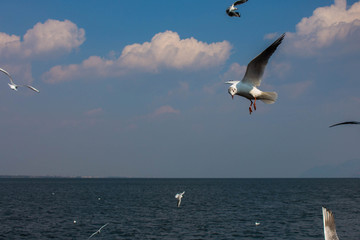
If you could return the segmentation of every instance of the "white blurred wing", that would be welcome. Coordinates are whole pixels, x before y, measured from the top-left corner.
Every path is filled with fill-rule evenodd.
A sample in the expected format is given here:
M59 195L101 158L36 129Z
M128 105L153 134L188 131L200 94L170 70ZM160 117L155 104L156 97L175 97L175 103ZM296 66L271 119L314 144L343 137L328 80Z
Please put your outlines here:
M92 237L98 233L98 231L97 231L93 233L88 239L92 238Z
M11 76L7 71L1 68L0 67L0 71L1 71L7 75L9 77L11 84L15 85Z
M246 72L244 77L242 80L242 82L255 86L260 86L262 78L264 71L269 59L281 43L285 36L285 32L274 42L266 49L260 54L256 57L248 64Z
M324 232L325 240L339 240L339 239L336 232L336 227L333 213L329 210L325 209L327 208L322 207L323 216Z
M110 223L107 223L103 225L98 231L100 232L103 228L109 224Z
M240 1L236 1L233 5L234 6L242 4L248 1L249 0L238 0Z
M179 198L177 203L177 207L179 207L181 203L181 198Z
M229 84L234 85L232 84L237 84L241 81L230 80L230 81L225 82L225 84Z
M25 86L34 91L39 93L39 90L29 85L22 85Z

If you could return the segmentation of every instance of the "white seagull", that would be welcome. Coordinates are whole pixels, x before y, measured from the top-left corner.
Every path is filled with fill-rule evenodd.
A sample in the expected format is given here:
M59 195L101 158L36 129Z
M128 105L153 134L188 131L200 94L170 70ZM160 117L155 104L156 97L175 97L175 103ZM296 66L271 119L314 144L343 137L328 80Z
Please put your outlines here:
M338 235L337 237L335 222L333 213L329 210L324 207L322 207L323 219L324 230L324 234L325 240L339 240Z
M256 57L248 64L246 72L242 80L240 81L227 81L226 84L232 84L228 89L229 94L234 98L234 95L238 95L246 98L250 100L249 114L253 113L252 112L252 105L254 105L254 110L256 110L256 99L263 101L264 103L271 104L275 102L277 98L277 92L263 92L257 88L261 83L265 68L267 64L269 59L281 43L285 36L284 32L279 38L260 54ZM254 98L254 104L253 100Z
M182 198L184 193L185 193L185 191L181 193L177 193L175 196L176 199L178 199L177 206L178 207L180 207L181 201Z
M240 0L235 2L232 5L226 9L226 12L228 16L233 17L240 17L240 13L238 12L236 12L234 11L238 9L235 6L242 4L248 1L249 0Z
M89 239L95 235L101 232L102 229L110 223L107 223L104 225L91 235L88 239Z
M17 91L17 88L20 87L27 87L32 90L39 93L39 90L29 85L19 85L15 84L10 74L5 70L1 68L0 67L0 71L1 71L6 74L9 78L10 79L10 83L8 83L9 87L13 90Z

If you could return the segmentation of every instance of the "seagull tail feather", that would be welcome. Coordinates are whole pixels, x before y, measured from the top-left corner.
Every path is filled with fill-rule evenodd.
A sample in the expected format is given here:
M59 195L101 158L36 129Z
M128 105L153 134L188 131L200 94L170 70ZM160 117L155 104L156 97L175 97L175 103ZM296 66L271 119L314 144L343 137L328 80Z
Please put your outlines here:
M277 101L278 94L275 92L262 92L260 96L256 98L262 101L267 104L271 104L275 103L276 99Z

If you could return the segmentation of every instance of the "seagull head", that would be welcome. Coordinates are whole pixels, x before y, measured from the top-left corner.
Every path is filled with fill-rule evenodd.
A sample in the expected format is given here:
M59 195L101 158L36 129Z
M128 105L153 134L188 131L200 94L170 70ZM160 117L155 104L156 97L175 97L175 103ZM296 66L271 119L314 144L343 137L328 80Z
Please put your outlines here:
M234 86L231 86L228 88L228 92L232 97L233 99L235 94L236 94L237 90L238 89Z

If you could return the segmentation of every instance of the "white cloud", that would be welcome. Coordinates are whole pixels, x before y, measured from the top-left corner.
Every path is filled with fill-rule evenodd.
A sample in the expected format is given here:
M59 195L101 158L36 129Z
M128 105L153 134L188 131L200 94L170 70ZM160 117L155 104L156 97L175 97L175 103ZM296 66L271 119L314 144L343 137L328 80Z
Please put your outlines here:
M50 83L54 83L71 80L83 77L116 77L121 76L127 73L138 71L145 72L156 72L163 68L174 69L182 69L195 70L208 68L223 64L229 58L231 47L230 43L225 41L208 44L197 40L193 38L181 39L176 32L168 31L156 34L150 42L138 43L126 46L123 50L121 56L117 59L108 59L97 56L92 56L85 60L80 64L76 64L65 66L55 66L43 75L43 80Z
M87 110L84 114L87 116L95 116L100 114L104 111L103 110L102 108L95 108L97 109L92 109L88 111Z
M282 86L282 90L281 92L289 98L292 99L296 99L302 96L313 84L313 82L309 80L307 81L287 84Z
M162 106L157 109L151 114L150 113L150 117L157 117L161 115L168 114L180 114L180 111L175 109L172 107L168 105L164 105L166 106Z
M69 52L73 49L81 45L85 40L85 30L77 27L77 25L68 20L61 21L50 19L43 23L38 23L32 28L27 31L23 37L23 41L19 36L6 34L7 33L0 33L0 53L2 57L13 58L18 58L22 59L35 57L47 54Z
M223 74L222 79L227 80L241 80L245 74L247 67L248 66L241 66L241 65L237 63L233 63L229 68L229 70Z
M360 2L357 2L348 8L346 0L335 0L333 5L318 8L314 11L312 16L303 18L296 26L296 33L287 33L287 40L289 40L288 51L303 55L309 55L314 54L317 49L328 47L336 43L342 43L346 46L346 43L352 43L352 50L360 48L358 41L360 38Z

